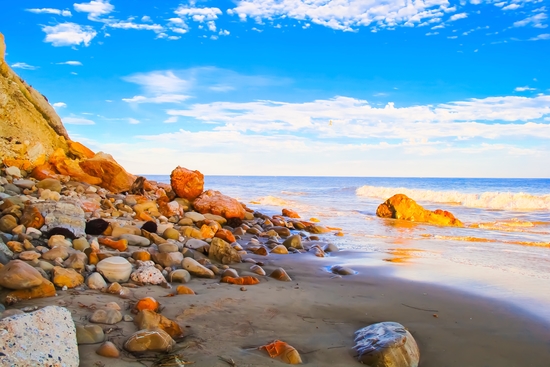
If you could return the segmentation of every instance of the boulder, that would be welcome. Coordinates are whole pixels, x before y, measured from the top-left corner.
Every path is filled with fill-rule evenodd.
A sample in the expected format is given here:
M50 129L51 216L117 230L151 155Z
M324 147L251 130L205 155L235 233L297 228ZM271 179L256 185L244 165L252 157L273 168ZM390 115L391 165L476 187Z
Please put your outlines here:
M299 214L296 212L290 209L282 209L282 215L291 218L300 218Z
M463 226L462 222L453 216L453 214L447 211L439 210L434 211L426 210L412 199L403 194L396 194L378 206L376 213L377 216L384 218L402 219L403 220L433 224L437 225L462 227Z
M418 347L415 340L408 330L401 324L394 322L380 322L382 323L373 324L359 330L355 334L355 344L354 349L357 353L357 357L358 361L366 365L374 367L417 367L419 363L420 355Z
M204 177L202 173L196 170L192 171L179 166L173 170L170 176L171 187L174 192L178 197L187 199L192 200L199 196L203 192L204 186Z
M45 220L43 216L37 208L28 204L23 211L23 215L20 220L20 224L23 224L26 228L30 227L34 228L39 229L45 224Z
M75 237L81 237L85 236L85 228L86 224L85 219L85 214L79 204L68 200L64 201L52 202L51 201L45 202L38 202L33 204L45 218L46 232L56 227L65 228L72 232Z
M81 161L79 164L83 171L91 176L101 178L101 181L98 185L112 192L117 193L130 190L131 187L136 178L136 177L130 174L121 166L117 163L111 155L99 152L92 158Z
M97 271L103 275L109 282L127 282L129 278L132 271L132 266L125 258L118 256L112 256L104 259L97 263L96 267Z
M103 181L100 177L91 175L85 172L80 166L78 161L74 160L71 158L67 157L65 149L59 148L54 153L50 155L49 159L49 163L54 167L56 171L63 175L69 176L75 180L75 181L87 183L91 185L98 185Z
M202 214L208 213L221 216L227 219L233 218L244 219L245 215L245 211L242 205L235 199L222 194L218 191L212 190L207 190L197 197L193 203L195 210Z
M30 288L41 285L45 279L44 279L39 271L30 265L20 260L13 260L0 269L0 286L10 289L17 290L29 289Z
M36 366L56 366L79 367L79 356L75 325L70 311L65 308L56 306L48 306L34 312L13 316L0 321L0 345L2 345L2 352L0 356L0 365L5 366L31 367Z
M182 262L182 267L186 270L192 275L203 278L214 278L215 276L212 270L205 267L199 263L195 260L189 257L185 257Z
M124 349L130 352L170 352L176 343L168 333L161 329L156 329L152 330L141 330L130 336L124 344Z
M5 304L11 305L15 303L20 301L38 298L51 297L56 295L56 292L54 284L48 280L44 279L41 284L30 288L24 289L15 290L7 294L5 300Z
M303 249L303 247L301 237L300 235L293 235L289 237L283 242L283 244L286 248L290 248L291 247L297 249Z
M235 249L228 243L219 237L214 237L211 242L209 252L209 257L223 264L239 263L243 260L240 255L236 249Z

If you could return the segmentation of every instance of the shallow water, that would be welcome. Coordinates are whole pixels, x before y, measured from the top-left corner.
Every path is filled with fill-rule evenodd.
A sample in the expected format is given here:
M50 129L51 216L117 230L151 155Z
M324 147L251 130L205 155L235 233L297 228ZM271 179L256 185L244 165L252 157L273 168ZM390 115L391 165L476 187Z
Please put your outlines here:
M341 228L345 236L337 237L332 233L325 236L341 248L367 253L380 264L390 267L395 276L447 285L474 293L505 300L550 321L550 179L359 178L339 177L262 177L240 176L205 176L205 186L239 199L250 207L266 214L280 214L283 207L297 211L303 219L318 218L322 225ZM450 211L465 224L464 228L440 227L378 218L375 214L377 206L395 193L404 193L428 209L442 209ZM146 176L150 179L168 183L170 176ZM348 259L352 266L354 259Z

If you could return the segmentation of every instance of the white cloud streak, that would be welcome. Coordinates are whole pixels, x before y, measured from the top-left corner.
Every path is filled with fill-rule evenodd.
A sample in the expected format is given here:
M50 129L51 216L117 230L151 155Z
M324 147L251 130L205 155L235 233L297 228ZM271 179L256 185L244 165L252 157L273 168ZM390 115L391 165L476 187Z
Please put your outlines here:
M129 98L122 98L123 102L140 104L143 103L153 103L157 104L166 103L180 103L183 101L191 97L190 96L178 94L162 94L154 97L136 96Z
M26 63L22 62L17 62L11 65L12 68L15 68L27 70L35 70L39 68L36 66L30 65Z
M100 19L98 17L109 14L114 10L114 6L111 4L109 0L93 0L87 3L76 3L73 5L75 10L78 12L83 12L88 13L88 19L96 21Z
M66 17L71 17L72 15L70 11L68 10L63 10L52 8L33 8L31 9L25 9L25 11L37 14L49 14L60 15Z
M54 26L43 26L42 29L46 34L45 42L57 47L62 46L74 46L82 44L85 46L89 46L90 42L98 34L91 26L84 26L74 23L67 22L65 23L61 23Z
M79 61L67 61L65 62L60 62L56 64L61 65L79 66L82 66L83 64Z

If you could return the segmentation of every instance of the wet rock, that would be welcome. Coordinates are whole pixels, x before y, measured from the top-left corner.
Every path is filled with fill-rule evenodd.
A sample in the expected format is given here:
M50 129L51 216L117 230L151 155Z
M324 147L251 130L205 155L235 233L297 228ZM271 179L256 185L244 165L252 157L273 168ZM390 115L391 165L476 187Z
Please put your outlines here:
M241 204L237 200L222 194L218 191L211 190L207 190L198 197L193 203L194 209L203 214L208 213L221 216L227 219L232 218L244 219L245 215L245 211Z
M291 218L300 218L300 217L297 212L294 211L290 209L283 209L282 211L282 215Z
M107 284L105 280L101 274L95 272L91 274L87 278L86 282L87 286L91 289L100 290L107 288Z
M138 269L134 271L131 275L131 279L136 282L143 284L154 284L159 285L167 282L161 271L155 267L154 261L138 261Z
M325 252L338 252L339 250L339 249L335 244L329 243L322 247Z
M0 364L4 366L18 366L22 367L39 366L65 366L77 367L79 363L79 355L75 327L70 311L65 308L54 306L47 306L37 311L8 318L0 321L0 330L4 330L0 335L0 345L2 345L2 354L0 358Z
M111 358L119 358L120 356L120 352L116 346L111 342L109 341L105 341L96 351L96 353L101 356Z
M181 267L181 265L183 258L183 254L179 252L172 252L168 253L161 253L153 254L152 257L155 262L159 264L163 267Z
M229 230L224 229L220 229L216 232L215 237L220 238L225 241L231 244L232 242L233 244L236 240L234 236Z
M186 270L192 275L203 278L214 278L214 273L209 269L199 263L195 260L191 258L187 257L185 257L182 262L182 267Z
M117 323L122 320L122 314L117 310L110 308L103 309L99 309L95 310L93 314L90 317L89 321L95 323L99 323L112 325Z
M358 361L369 366L378 367L417 367L419 363L420 353L417 345L412 335L407 331L403 325L395 322L383 322L370 325L355 332L355 344L354 349L357 353L357 357Z
M348 267L338 265L331 267L331 272L335 274L344 275L354 275L356 272L352 269Z
M52 280L55 285L61 288L64 287L70 288L74 288L80 285L85 281L82 275L78 273L73 269L65 269L58 266L53 267L53 275Z
M212 239L210 246L209 253L209 258L214 259L223 264L240 263L242 259L238 251L233 248L230 244L218 237Z
M0 286L10 289L17 290L21 290L30 288L41 285L44 279L38 270L24 262L20 260L13 260L0 269Z
M205 241L193 238L190 239L185 242L185 247L195 250L201 250L204 248L208 248L210 245L206 242Z
M440 210L433 211L427 210L405 195L401 194L396 194L378 206L376 213L377 216L384 218L391 218L419 222L423 222L437 225L462 227L463 225L461 221L454 217L452 213L446 211Z
M279 236L283 237L287 237L291 235L291 233L289 229L285 227L278 226L274 226L267 229L272 230L274 230Z
M99 343L104 341L105 337L103 329L98 325L80 325L76 324L76 335L77 341L79 345L84 344L94 344Z
M170 352L174 346L175 342L170 335L161 329L157 329L153 330L141 330L135 333L125 342L124 347L127 351L132 352Z
M303 249L302 240L300 235L293 235L289 237L283 242L283 244L286 248L290 248L291 247L297 249Z
M269 277L276 279L280 281L290 281L292 280L283 268L277 268L270 273Z
M129 278L132 271L132 265L125 259L121 257L117 256L112 256L104 259L99 262L96 267L97 271L103 275L109 282L127 282Z
M187 270L183 269L179 269L172 271L169 275L169 282L187 283L191 280L191 276L189 272Z
M283 245L276 245L271 251L271 253L278 254L287 254L289 253L287 248Z
M173 170L170 176L170 181L172 189L178 197L187 199L192 200L199 196L203 192L204 186L204 177L201 172L196 170L192 171L179 166Z

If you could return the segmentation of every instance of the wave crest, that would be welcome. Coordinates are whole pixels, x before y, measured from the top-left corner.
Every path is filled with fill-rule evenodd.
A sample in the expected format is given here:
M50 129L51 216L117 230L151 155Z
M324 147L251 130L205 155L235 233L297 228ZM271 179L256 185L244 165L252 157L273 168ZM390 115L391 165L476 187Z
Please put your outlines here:
M356 195L361 196L386 199L398 193L406 195L416 201L423 201L447 204L456 204L468 207L494 209L517 210L550 210L550 194L546 195L533 195L521 192L520 193L502 192L485 192L480 194L464 193L456 191L435 191L429 190L400 188L368 186L362 186L356 190Z

